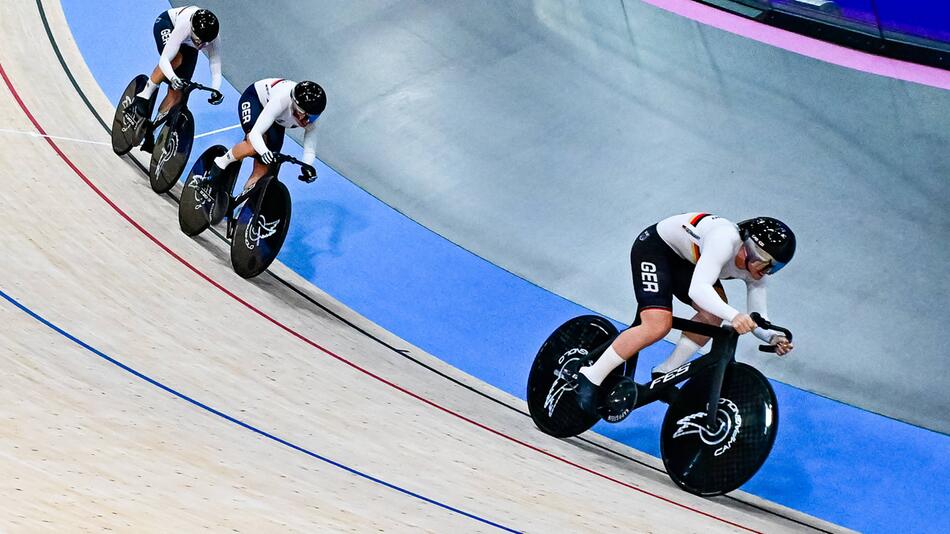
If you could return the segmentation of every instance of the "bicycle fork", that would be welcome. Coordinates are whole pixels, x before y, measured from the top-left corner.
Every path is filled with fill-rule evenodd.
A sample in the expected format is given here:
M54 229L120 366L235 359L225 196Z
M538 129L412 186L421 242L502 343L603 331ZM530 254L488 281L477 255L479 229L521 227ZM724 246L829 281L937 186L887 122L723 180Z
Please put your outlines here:
M726 370L734 358L723 358L717 363L713 372L707 408L706 419L706 429L713 433L718 431L717 415L723 381ZM739 336L735 331L731 331L727 336L714 338L713 345L710 352L723 351L734 356Z

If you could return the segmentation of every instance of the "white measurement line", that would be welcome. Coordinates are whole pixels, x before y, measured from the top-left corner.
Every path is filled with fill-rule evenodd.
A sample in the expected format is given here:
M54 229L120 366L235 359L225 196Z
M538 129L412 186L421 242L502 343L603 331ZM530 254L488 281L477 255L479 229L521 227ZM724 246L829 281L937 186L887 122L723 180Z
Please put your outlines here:
M196 139L231 130L241 127L239 123L231 126L215 130L200 134L195 136Z
M66 137L50 135L46 135L33 131L25 131L10 129L0 128L0 133L18 134L21 135L38 138L47 138L56 140L69 141L80 143L100 145L111 147L111 143Z

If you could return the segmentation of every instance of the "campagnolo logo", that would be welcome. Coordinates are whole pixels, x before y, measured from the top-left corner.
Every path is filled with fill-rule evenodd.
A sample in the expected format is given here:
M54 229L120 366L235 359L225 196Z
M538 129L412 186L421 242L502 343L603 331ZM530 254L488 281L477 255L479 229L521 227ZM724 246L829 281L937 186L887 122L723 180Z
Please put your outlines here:
M713 433L705 427L707 412L697 412L682 418L676 422L679 426L673 435L673 439L689 435L698 435L701 441L708 446L718 446L714 452L714 456L720 456L731 448L736 440L742 425L742 418L736 405L728 399L721 398L716 414L717 428Z
M572 364L588 356L588 351L583 348L574 348L565 352L558 360L558 364L559 368L555 371L555 378L542 406L547 409L549 417L553 416L553 413L563 394L569 391L573 391L576 387L574 380L575 375L569 372L567 368L570 365L574 368L580 367Z

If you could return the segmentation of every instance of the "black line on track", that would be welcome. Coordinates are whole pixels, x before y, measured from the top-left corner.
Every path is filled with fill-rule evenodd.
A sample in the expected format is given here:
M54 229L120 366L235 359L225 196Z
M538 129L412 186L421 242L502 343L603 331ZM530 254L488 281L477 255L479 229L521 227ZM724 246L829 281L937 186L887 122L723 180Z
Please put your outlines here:
M530 418L530 414L501 400L479 390L425 363L409 354L409 350L397 348L348 320L319 302L288 281L267 269L266 273L282 285L308 302L318 307L344 324L408 360L449 381L475 394L526 417ZM56 57L75 90L91 113L107 133L111 136L111 129L95 109L74 77L61 52L49 24L41 0L35 0L45 30ZM665 474L664 470L586 438L578 437L571 438L654 471ZM811 529L828 534L833 533L802 521L725 494L724 498ZM148 178L148 169L132 156L127 158ZM223 242L227 243L227 238L211 226L211 231ZM168 191L167 195L178 204L180 199Z

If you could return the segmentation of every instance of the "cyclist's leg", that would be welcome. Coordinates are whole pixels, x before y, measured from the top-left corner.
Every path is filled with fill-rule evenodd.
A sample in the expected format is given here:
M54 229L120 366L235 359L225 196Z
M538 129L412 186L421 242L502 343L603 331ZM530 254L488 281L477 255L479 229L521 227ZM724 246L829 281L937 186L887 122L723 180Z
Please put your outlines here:
M243 160L247 157L256 155L256 152L247 137L257 120L263 108L256 91L253 82L244 91L238 101L238 112L239 122L245 134L245 139L236 144L223 155L214 159L214 166L217 167L216 172L220 172L232 163Z
M174 71L181 79L190 80L193 76L197 61L197 50L187 46L182 46L180 51L171 62ZM173 89L169 86L168 90L165 97L159 107L159 113L157 118L159 118L180 102L182 98L182 92L178 90ZM159 78L158 83L166 79L160 68L156 67L152 75L153 82L157 74Z
M275 153L280 151L284 142L285 132L285 128L277 124L273 124L265 133L263 137L268 149ZM243 191L247 191L253 187L259 179L263 177L267 172L268 168L261 160L255 150L250 145L250 155L254 155L254 166L252 172L244 186ZM251 143L246 140L247 146Z
M709 337L694 333L683 331L671 355L665 360L653 368L652 375L665 374L681 366L709 341ZM681 295L681 291L675 291L676 297L693 306L697 313L691 318L694 321L717 326L721 325L722 319L698 307L689 299L688 295ZM717 281L714 288L724 301L728 301L721 283Z
M164 49L166 43L173 29L173 25L170 18L166 12L162 12L157 18L153 26L153 34L158 54L161 55ZM161 82L165 81L165 76L157 64L150 76L146 86L137 96L145 101L151 98Z
M635 242L631 250L631 268L633 273L634 291L638 303L637 318L633 325L618 336L593 365L580 369L593 385L599 385L610 372L645 347L661 339L670 331L672 323L672 305L674 276L672 258L673 252L659 236L654 225L642 232Z
M665 337L672 328L672 309L658 308L647 308L640 311L640 323L621 332L611 345L611 347L621 359L625 361L641 350Z

